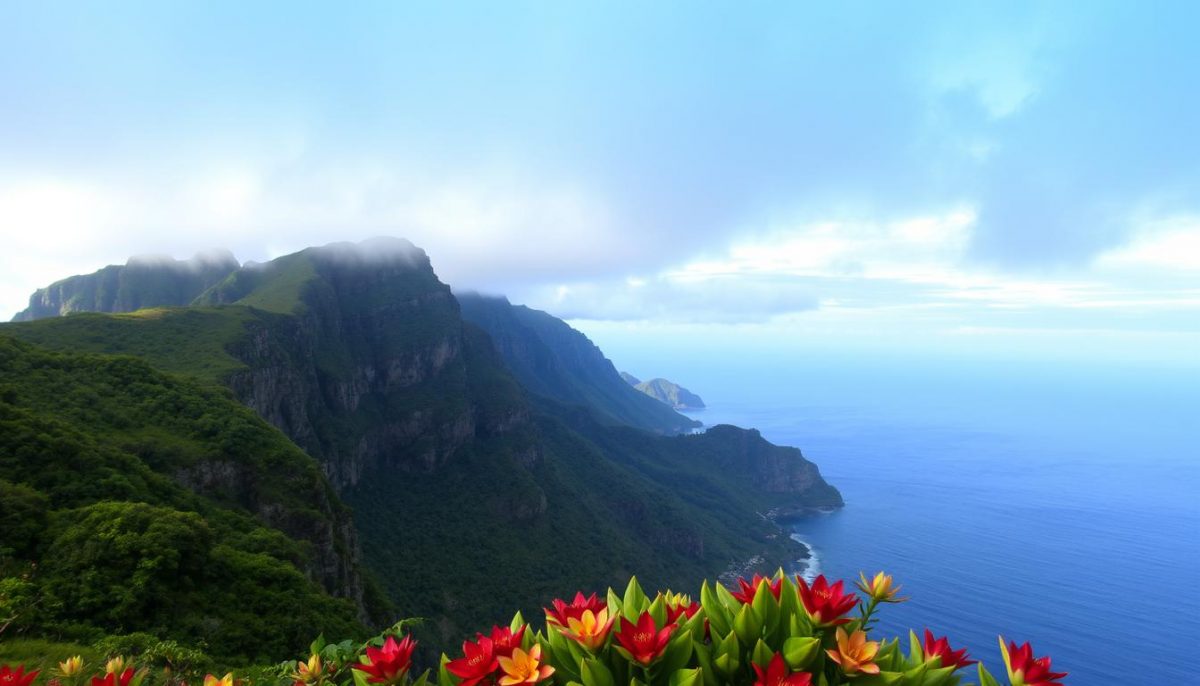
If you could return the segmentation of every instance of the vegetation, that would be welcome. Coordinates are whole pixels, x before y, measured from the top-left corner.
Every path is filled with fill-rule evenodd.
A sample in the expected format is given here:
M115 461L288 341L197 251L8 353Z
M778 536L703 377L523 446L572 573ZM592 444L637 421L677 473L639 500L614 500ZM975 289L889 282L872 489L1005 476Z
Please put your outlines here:
M886 605L905 602L891 577L881 572L870 579L860 574L858 594L819 575L811 583L798 576L792 579L779 570L773 577L738 578L730 587L703 582L696 597L666 590L649 597L634 577L620 595L610 587L605 595L576 593L572 600L553 599L541 610L546 622L540 627L529 626L522 613L464 640L460 651L423 660L408 622L400 622L366 642L344 640L333 644L320 635L298 660L240 671L247 683L282 686L365 686L376 683L391 686L786 686L959 686L974 673L980 686L1000 686L1000 682L961 649L926 629L922 639L910 630L906 650L899 639L875 636L877 613ZM83 654L62 659L53 673L70 684L81 684L89 672L102 668L96 652L109 659L91 683L119 682L140 686L152 667L163 666L162 681L171 686L197 680L211 666L202 656L138 635L103 640L86 659ZM999 640L1008 683L1014 686L1060 686L1066 673L1054 672L1049 657L1035 658L1032 647ZM46 669L42 663L0 666L0 677L20 686L30 686L39 675L28 668ZM207 686L235 683L233 672L220 679L210 673L203 679Z
M730 428L697 436L661 436L622 423L646 405L656 431L685 428L691 421L629 387L587 338L543 313L519 312L533 323L487 333L461 318L458 303L421 254L404 245L383 246L384 258L345 246L309 250L234 273L198 298L200 305L116 314L86 314L7 325L0 334L0 421L10 422L0 439L0 487L12 494L0 511L13 606L27 607L8 633L90 641L100 634L142 633L188 646L201 639L209 655L246 660L306 641L309 629L353 636L365 611L376 626L390 620L355 566L358 553L400 612L431 619L417 631L426 649L451 643L478 621L497 621L514 607L532 611L563 586L604 587L636 572L655 584L682 586L700 578L795 560L803 550L760 514L783 504L837 505L841 498L795 450L783 459L812 470L809 489L764 490L764 474L778 457L759 435ZM547 365L548 389L575 389L558 399L513 370L513 353L523 345ZM329 595L363 598L359 607ZM278 431L236 400L256 408Z
M53 353L0 336L0 615L1 637L44 636L92 640L104 634L143 631L205 647L215 655L246 658L274 654L303 645L315 627L350 635L362 631L353 602L334 598L302 572L314 562L316 535L342 515L315 463L224 393L165 375L132 358Z

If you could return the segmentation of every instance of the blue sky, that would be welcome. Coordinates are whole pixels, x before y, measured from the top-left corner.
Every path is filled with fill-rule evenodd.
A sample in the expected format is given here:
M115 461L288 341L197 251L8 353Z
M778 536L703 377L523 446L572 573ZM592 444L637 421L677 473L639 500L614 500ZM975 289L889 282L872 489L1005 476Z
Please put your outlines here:
M0 4L0 281L0 316L14 313L36 287L144 252L183 256L221 245L244 259L262 260L314 244L386 234L408 237L429 252L441 277L459 289L484 289L568 317L599 339L669 340L682 333L735 340L799 338L833 346L873 339L895 345L1079 350L1189 359L1200 338L1200 46L1193 34L1200 12L1189 3L729 3L356 3L346 7L308 3L6 3Z

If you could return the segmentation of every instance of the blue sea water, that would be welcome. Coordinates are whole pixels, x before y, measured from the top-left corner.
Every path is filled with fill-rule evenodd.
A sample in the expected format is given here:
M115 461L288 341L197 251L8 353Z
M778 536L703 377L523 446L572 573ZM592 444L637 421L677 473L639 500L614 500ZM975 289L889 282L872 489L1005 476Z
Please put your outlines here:
M772 442L799 447L844 494L846 508L796 524L796 536L812 547L819 570L830 578L855 579L860 571L892 573L912 601L886 608L881 626L890 636L929 628L1001 672L997 635L1032 644L1037 655L1050 655L1072 684L1198 684L1196 647L1200 642L1200 377L1194 370L1057 362L834 358L824 356L734 364L694 364L674 359L662 372L702 395L710 408L694 415L706 424L727 423L757 428Z

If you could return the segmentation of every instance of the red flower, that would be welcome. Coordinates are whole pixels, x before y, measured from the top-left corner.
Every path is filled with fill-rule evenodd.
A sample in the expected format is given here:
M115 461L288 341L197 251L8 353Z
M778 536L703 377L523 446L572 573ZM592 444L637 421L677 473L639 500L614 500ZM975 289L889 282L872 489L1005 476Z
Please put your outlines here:
M615 635L618 642L631 659L646 667L661 657L665 650L672 634L678 625L669 623L660 630L648 611L642 613L635 625L622 616L620 629Z
M1028 642L1019 647L1013 642L1006 646L1002 637L1000 645L1010 681L1017 686L1061 686L1059 679L1066 677L1068 673L1055 673L1051 671L1051 661L1049 657L1034 658L1031 646Z
M412 656L416 643L410 636L406 635L399 643L390 635L382 648L366 647L366 662L353 665L353 668L362 671L368 675L367 682L378 684L395 684L402 680L406 673L411 668Z
M521 647L523 638L527 625L522 625L514 632L508 627L502 627L494 625L490 635L490 639L493 644L494 652L497 657L501 656L510 657L515 649ZM477 639L482 639L483 635L477 632Z
M447 663L446 668L452 674L461 678L460 686L472 686L489 677L500 667L495 653L493 640L480 634L477 642L463 641L463 648L464 657Z
M570 605L559 598L552 601L553 608L544 608L548 623L556 624L562 627L567 627L569 618L580 619L585 611L590 610L597 616L602 609L607 609L607 603L603 600L599 599L596 592L587 597L578 591L573 601Z
M777 579L772 580L755 573L752 581L748 582L743 578L739 578L737 582L741 588L740 592L729 589L732 596L744 604L748 604L752 602L762 581L767 581L771 592L775 599L778 601L781 595L782 587L782 577Z
M800 599L812 623L818 627L832 626L848 623L851 619L842 617L858 603L858 597L852 593L843 593L843 582L839 580L830 586L823 575L819 575L810 587L801 576L796 577Z
M959 669L977 662L966 658L966 649L952 650L946 637L935 639L931 631L926 629L924 633L923 651L925 659L939 658L941 667L951 667Z
M128 686L134 675L134 669L128 666L119 676L113 672L108 672L102 677L97 677L93 676L91 679L91 686ZM0 677L0 684L3 684L3 679Z
M766 670L755 664L751 664L759 677L754 686L811 686L811 674L803 672L790 673L788 667L779 653L775 653Z
M29 672L24 672L24 665L20 664L14 670L8 665L0 666L0 686L30 686L39 674L40 670L33 670Z

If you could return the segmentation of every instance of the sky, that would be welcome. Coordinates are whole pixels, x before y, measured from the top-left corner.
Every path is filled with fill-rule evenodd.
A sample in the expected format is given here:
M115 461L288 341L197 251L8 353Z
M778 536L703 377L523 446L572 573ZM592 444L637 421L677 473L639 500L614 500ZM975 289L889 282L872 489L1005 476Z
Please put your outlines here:
M1200 335L1200 44L1193 35L1200 13L1192 3L520 3L258 3L2 2L0 12L0 319L16 313L38 286L147 253L184 257L219 246L258 262L313 245L385 235L405 237L427 250L440 277L459 290L483 290L563 316L600 341L666 345L686 338L761 343L997 351L1195 361Z

